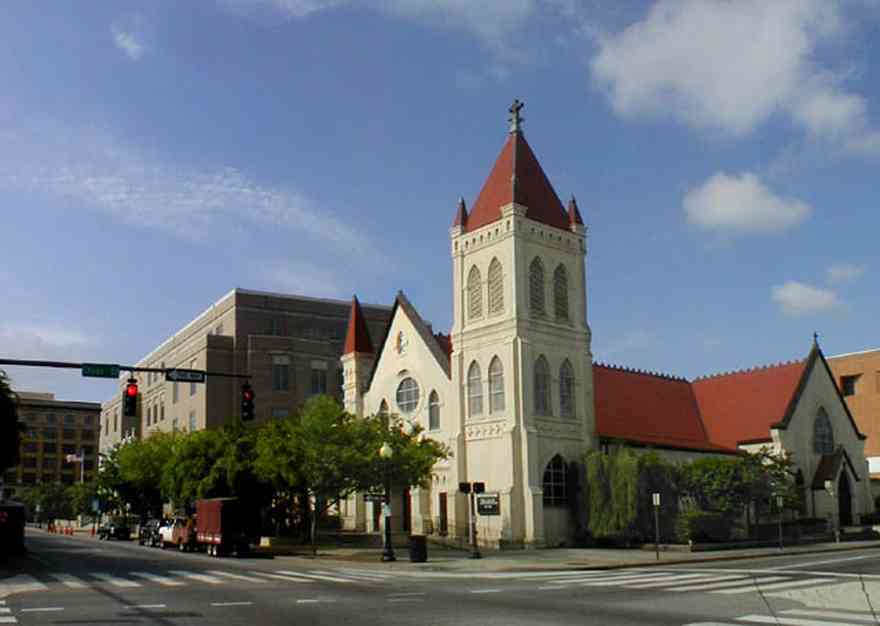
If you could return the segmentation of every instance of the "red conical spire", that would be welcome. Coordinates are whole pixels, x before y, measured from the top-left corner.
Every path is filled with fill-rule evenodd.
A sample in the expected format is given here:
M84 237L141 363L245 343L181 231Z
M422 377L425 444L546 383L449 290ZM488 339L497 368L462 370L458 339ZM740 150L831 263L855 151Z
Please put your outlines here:
M357 297L353 296L343 354L358 353L365 353L372 354L374 351L366 322Z
M468 215L464 198L460 196L458 203L456 213L453 224L453 227L458 226L465 227L467 223Z
M568 207L568 217L570 225L583 225L583 221L576 202L574 195L572 195L569 202Z

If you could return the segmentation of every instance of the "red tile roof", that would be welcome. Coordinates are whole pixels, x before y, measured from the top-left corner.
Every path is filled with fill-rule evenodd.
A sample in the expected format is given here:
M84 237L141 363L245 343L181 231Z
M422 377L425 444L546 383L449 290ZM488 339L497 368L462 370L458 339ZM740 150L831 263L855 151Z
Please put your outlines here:
M704 427L690 383L685 379L618 368L596 363L593 369L597 433L602 438L623 440L655 446L716 451L727 451L710 440Z
M509 135L470 213L467 217L466 230L471 231L501 219L501 207L514 202L527 207L526 217L544 224L569 231L569 218L562 204L521 131L513 131Z
M691 384L705 425L711 441L727 447L735 447L739 442L765 439L770 436L771 427L785 418L789 406L795 395L809 359L698 379Z
M352 303L345 341L343 354L358 353L367 353L372 354L374 351L365 319L357 297L355 295L352 299Z

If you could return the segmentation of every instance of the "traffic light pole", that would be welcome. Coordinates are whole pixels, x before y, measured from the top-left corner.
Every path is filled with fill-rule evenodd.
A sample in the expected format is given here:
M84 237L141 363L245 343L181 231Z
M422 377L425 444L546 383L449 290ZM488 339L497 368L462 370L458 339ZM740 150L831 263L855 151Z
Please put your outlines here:
M35 360L8 359L0 358L0 365L4 365L28 367L38 367L72 369L77 369L82 370L83 366L88 364L81 363L57 361ZM111 364L121 371L132 372L168 373L179 368L154 368L115 364ZM223 372L214 372L203 370L190 370L201 373L207 376L231 378L244 379L251 379L251 374L235 374Z

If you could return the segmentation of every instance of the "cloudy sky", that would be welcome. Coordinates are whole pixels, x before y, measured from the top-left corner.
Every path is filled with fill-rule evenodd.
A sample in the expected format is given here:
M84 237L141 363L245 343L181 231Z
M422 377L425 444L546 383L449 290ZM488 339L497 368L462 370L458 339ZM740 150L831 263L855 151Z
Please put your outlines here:
M451 324L451 276L447 236L458 196L472 204L505 138L507 107L515 97L525 101L525 132L561 198L575 194L589 228L588 295L596 359L691 377L804 356L816 330L827 354L877 347L878 175L880 155L880 47L870 42L880 23L880 2L873 0L484 0L260 0L88 2L75 0L45 6L26 1L6 3L0 26L0 287L4 295L0 329L0 356L133 362L235 286L388 303L401 288L437 329ZM12 370L18 388L50 390L64 398L106 400L115 390L110 382L85 382L74 373Z

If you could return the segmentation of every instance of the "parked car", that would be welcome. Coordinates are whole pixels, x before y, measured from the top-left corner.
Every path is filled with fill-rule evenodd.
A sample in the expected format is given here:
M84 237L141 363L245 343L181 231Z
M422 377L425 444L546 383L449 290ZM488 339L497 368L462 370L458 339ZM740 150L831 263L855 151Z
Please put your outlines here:
M196 546L196 539L195 526L192 521L184 518L174 518L167 521L159 530L161 547L175 546L181 551L194 550Z
M139 527L138 538L138 544L151 547L156 547L160 545L161 541L159 532L161 521L157 519L149 519Z
M131 529L127 522L124 518L112 518L101 525L98 529L97 533L98 539L106 540L112 538L120 540L130 540L131 536Z
M249 540L243 528L243 514L239 501L235 498L216 498L196 501L196 505L198 521L197 528L197 540L199 548L204 547L209 556L219 556L230 553L236 555L246 553L249 548Z

